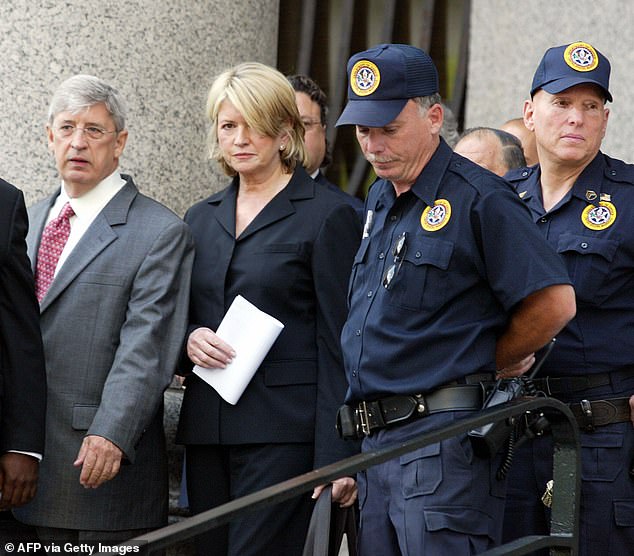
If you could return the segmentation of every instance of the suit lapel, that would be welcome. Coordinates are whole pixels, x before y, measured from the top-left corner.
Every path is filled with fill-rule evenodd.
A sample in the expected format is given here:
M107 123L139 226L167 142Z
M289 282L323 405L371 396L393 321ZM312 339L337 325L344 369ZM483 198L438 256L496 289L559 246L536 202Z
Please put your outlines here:
M45 310L77 277L106 247L117 239L117 233L113 230L113 226L125 224L130 206L138 192L131 179L129 177L128 182L102 210L97 216L59 270L49 289L41 303L41 313Z
M262 210L245 229L238 239L243 240L258 231L295 213L296 209L294 205L295 201L314 197L314 189L315 183L306 173L304 169L298 166L287 186L278 193Z
M29 227L27 237L27 243L28 255L30 259L33 272L35 274L37 259L37 255L39 248L42 234L48 214L56 199L59 194L59 188L56 193L32 209L29 209Z
M231 238L235 238L235 211L238 187L238 179L234 178L230 186L224 190L211 197L208 202L213 205L217 203L218 207L214 214L219 224L227 233Z

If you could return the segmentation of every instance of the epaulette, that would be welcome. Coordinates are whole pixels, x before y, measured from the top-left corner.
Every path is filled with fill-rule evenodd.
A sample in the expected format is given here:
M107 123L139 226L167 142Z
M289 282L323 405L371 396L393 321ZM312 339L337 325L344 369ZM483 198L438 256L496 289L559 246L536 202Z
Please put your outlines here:
M612 182L623 183L634 185L634 165L626 163L620 160L609 157L604 155L605 161L604 177Z
M494 184L508 188L509 184L508 181L493 173L483 168L467 159L460 157L459 159L455 158L451 161L448 167L448 171L451 171L464 179L468 183L480 190L484 187L490 187Z
M504 175L504 179L512 183L523 181L530 177L533 173L537 171L537 165L533 165L535 166L522 167L511 170Z
M481 173L481 167L467 159L461 157L459 158L454 155L448 167L449 170L459 175L469 182L473 182L474 180L478 180Z

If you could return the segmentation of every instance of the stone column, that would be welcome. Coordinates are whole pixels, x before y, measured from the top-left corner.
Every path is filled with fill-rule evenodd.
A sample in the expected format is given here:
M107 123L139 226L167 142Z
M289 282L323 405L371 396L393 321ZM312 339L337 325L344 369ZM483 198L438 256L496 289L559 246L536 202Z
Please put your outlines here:
M124 94L129 106L129 137L120 168L133 176L139 188L181 214L192 204L227 182L207 157L205 145L207 130L204 114L206 95L215 75L230 65L249 60L276 65L279 0L68 0L64 2L34 2L30 0L4 0L0 5L0 163L0 176L23 190L29 204L53 191L59 184L52 157L47 150L44 131L49 100L54 89L66 78L77 73L93 74L113 84Z
M132 175L141 191L161 201L181 215L192 204L224 186L228 181L208 158L206 147L207 124L204 112L207 93L215 75L231 65L250 60L276 65L279 0L76 0L37 2L30 0L3 0L0 4L0 176L23 190L28 204L53 192L59 185L59 178L44 136L48 105L53 91L63 80L77 73L96 75L114 85L123 93L129 108L127 145L121 161L121 170ZM172 387L165 395L165 421L170 457L170 504L174 518L182 465L182 449L173 443L182 391ZM190 544L171 549L169 554L190 554Z

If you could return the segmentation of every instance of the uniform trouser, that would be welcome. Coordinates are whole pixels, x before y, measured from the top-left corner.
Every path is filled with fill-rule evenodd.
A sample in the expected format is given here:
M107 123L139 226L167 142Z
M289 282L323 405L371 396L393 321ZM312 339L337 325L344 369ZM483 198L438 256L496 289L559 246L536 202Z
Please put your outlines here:
M634 429L632 423L624 422L597 427L594 432L580 432L582 478L580 507L579 552L580 556L624 556L634 553L634 479L628 473L634 462ZM507 501L504 522L504 542L533 534L549 534L550 514L541 501L547 480L552 479L553 443L550 437L535 440L520 447L516 450L508 480ZM628 396L623 391L631 393L631 389L622 384L587 391L583 393L591 400ZM574 401L582 399L585 395L577 394ZM547 555L547 550L540 553Z
M236 445L230 446L206 445L202 446L188 445L186 454L187 486L190 510L195 514L309 471L313 468L313 444L298 443L291 444ZM217 527L195 538L198 556L301 556L313 505L310 492L273 506L268 506L235 519L227 526Z
M358 477L360 513L359 556L412 556L437 554L463 556L482 552L500 543L506 483L495 478L499 461L479 458L473 454L469 438L464 434L447 440L427 446L361 472ZM381 430L364 440L362 450L367 452L403 442L424 432L438 429L471 412L449 412L432 415L403 425Z

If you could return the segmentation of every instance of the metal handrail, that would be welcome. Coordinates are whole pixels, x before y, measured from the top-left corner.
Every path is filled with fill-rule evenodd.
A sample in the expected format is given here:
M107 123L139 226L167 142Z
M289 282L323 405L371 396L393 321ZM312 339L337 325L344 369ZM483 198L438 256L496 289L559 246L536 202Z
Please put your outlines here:
M489 408L434 431L427 432L408 441L378 450L361 453L229 502L171 525L153 531L120 544L120 546L144 546L150 551L162 549L194 537L233 519L313 490L315 486L321 485L343 476L353 476L357 472L426 446L466 432L474 428L520 415L527 411L548 410L554 446L553 463L553 478L557 487L553 492L551 512L551 535L524 537L483 553L482 556L517 555L527 554L539 548L551 547L551 556L576 554L578 538L580 471L578 425L569 408L561 402L552 398L541 397L515 401Z

